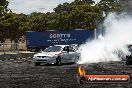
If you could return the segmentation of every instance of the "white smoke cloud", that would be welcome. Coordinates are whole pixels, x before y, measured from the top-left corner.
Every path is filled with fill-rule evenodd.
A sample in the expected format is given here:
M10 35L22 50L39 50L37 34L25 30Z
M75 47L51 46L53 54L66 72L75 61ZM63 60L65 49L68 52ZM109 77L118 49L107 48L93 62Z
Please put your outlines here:
M96 2L94 3L97 3L101 1L102 0L92 0Z
M104 62L113 61L117 61L121 60L121 59L117 53L117 52L122 51L119 53L123 53L125 55L130 53L127 48L128 43L129 44L132 44L132 21L130 16L124 14L120 15L115 15L117 14L113 13L109 15L108 16L105 21L104 24L106 32L104 37L100 37L99 39L91 41L92 42L85 42L87 43L80 46L81 52L81 58L79 62L80 63L91 63Z

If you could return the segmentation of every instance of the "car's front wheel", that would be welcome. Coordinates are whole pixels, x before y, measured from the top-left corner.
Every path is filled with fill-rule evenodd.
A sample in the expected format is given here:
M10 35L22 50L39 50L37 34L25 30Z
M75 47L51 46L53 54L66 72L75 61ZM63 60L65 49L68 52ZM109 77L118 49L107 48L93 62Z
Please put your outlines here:
M61 65L61 57L59 55L56 59L56 63L57 65Z

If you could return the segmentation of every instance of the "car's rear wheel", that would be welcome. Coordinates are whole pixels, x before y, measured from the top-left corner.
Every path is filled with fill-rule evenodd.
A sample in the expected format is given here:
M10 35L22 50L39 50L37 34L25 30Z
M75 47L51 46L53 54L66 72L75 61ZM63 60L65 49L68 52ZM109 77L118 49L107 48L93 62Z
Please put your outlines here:
M59 55L56 59L56 65L61 65L61 57Z
M41 64L39 62L35 62L35 66L39 66Z

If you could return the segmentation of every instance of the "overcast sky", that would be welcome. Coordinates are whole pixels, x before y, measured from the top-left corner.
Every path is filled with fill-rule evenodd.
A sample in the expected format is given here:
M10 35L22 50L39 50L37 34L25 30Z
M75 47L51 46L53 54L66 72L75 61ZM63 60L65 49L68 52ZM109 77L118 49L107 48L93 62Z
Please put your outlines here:
M48 12L52 12L53 11L53 7L54 8L58 5L63 3L66 2L70 3L71 2L75 0L8 0L9 2L9 6L7 7L13 11L13 13L20 13L29 14L33 12L44 12L44 13ZM101 1L99 0L94 0L97 1Z

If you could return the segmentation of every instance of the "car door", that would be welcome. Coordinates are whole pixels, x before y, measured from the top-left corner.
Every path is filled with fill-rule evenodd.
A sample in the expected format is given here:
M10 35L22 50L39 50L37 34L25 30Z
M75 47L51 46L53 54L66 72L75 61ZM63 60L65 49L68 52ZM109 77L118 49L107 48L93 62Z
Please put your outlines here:
M68 62L70 57L69 52L69 46L65 46L62 51L62 53L63 53L61 57L62 57L61 62L62 63L67 63Z
M77 54L75 49L73 48L75 47L69 46L65 46L62 51L63 55L62 56L61 63L66 63L73 62L77 61L74 59L77 59Z
M71 62L75 62L76 60L74 59L77 59L77 54L75 48L71 46L69 46L69 57L68 61Z

